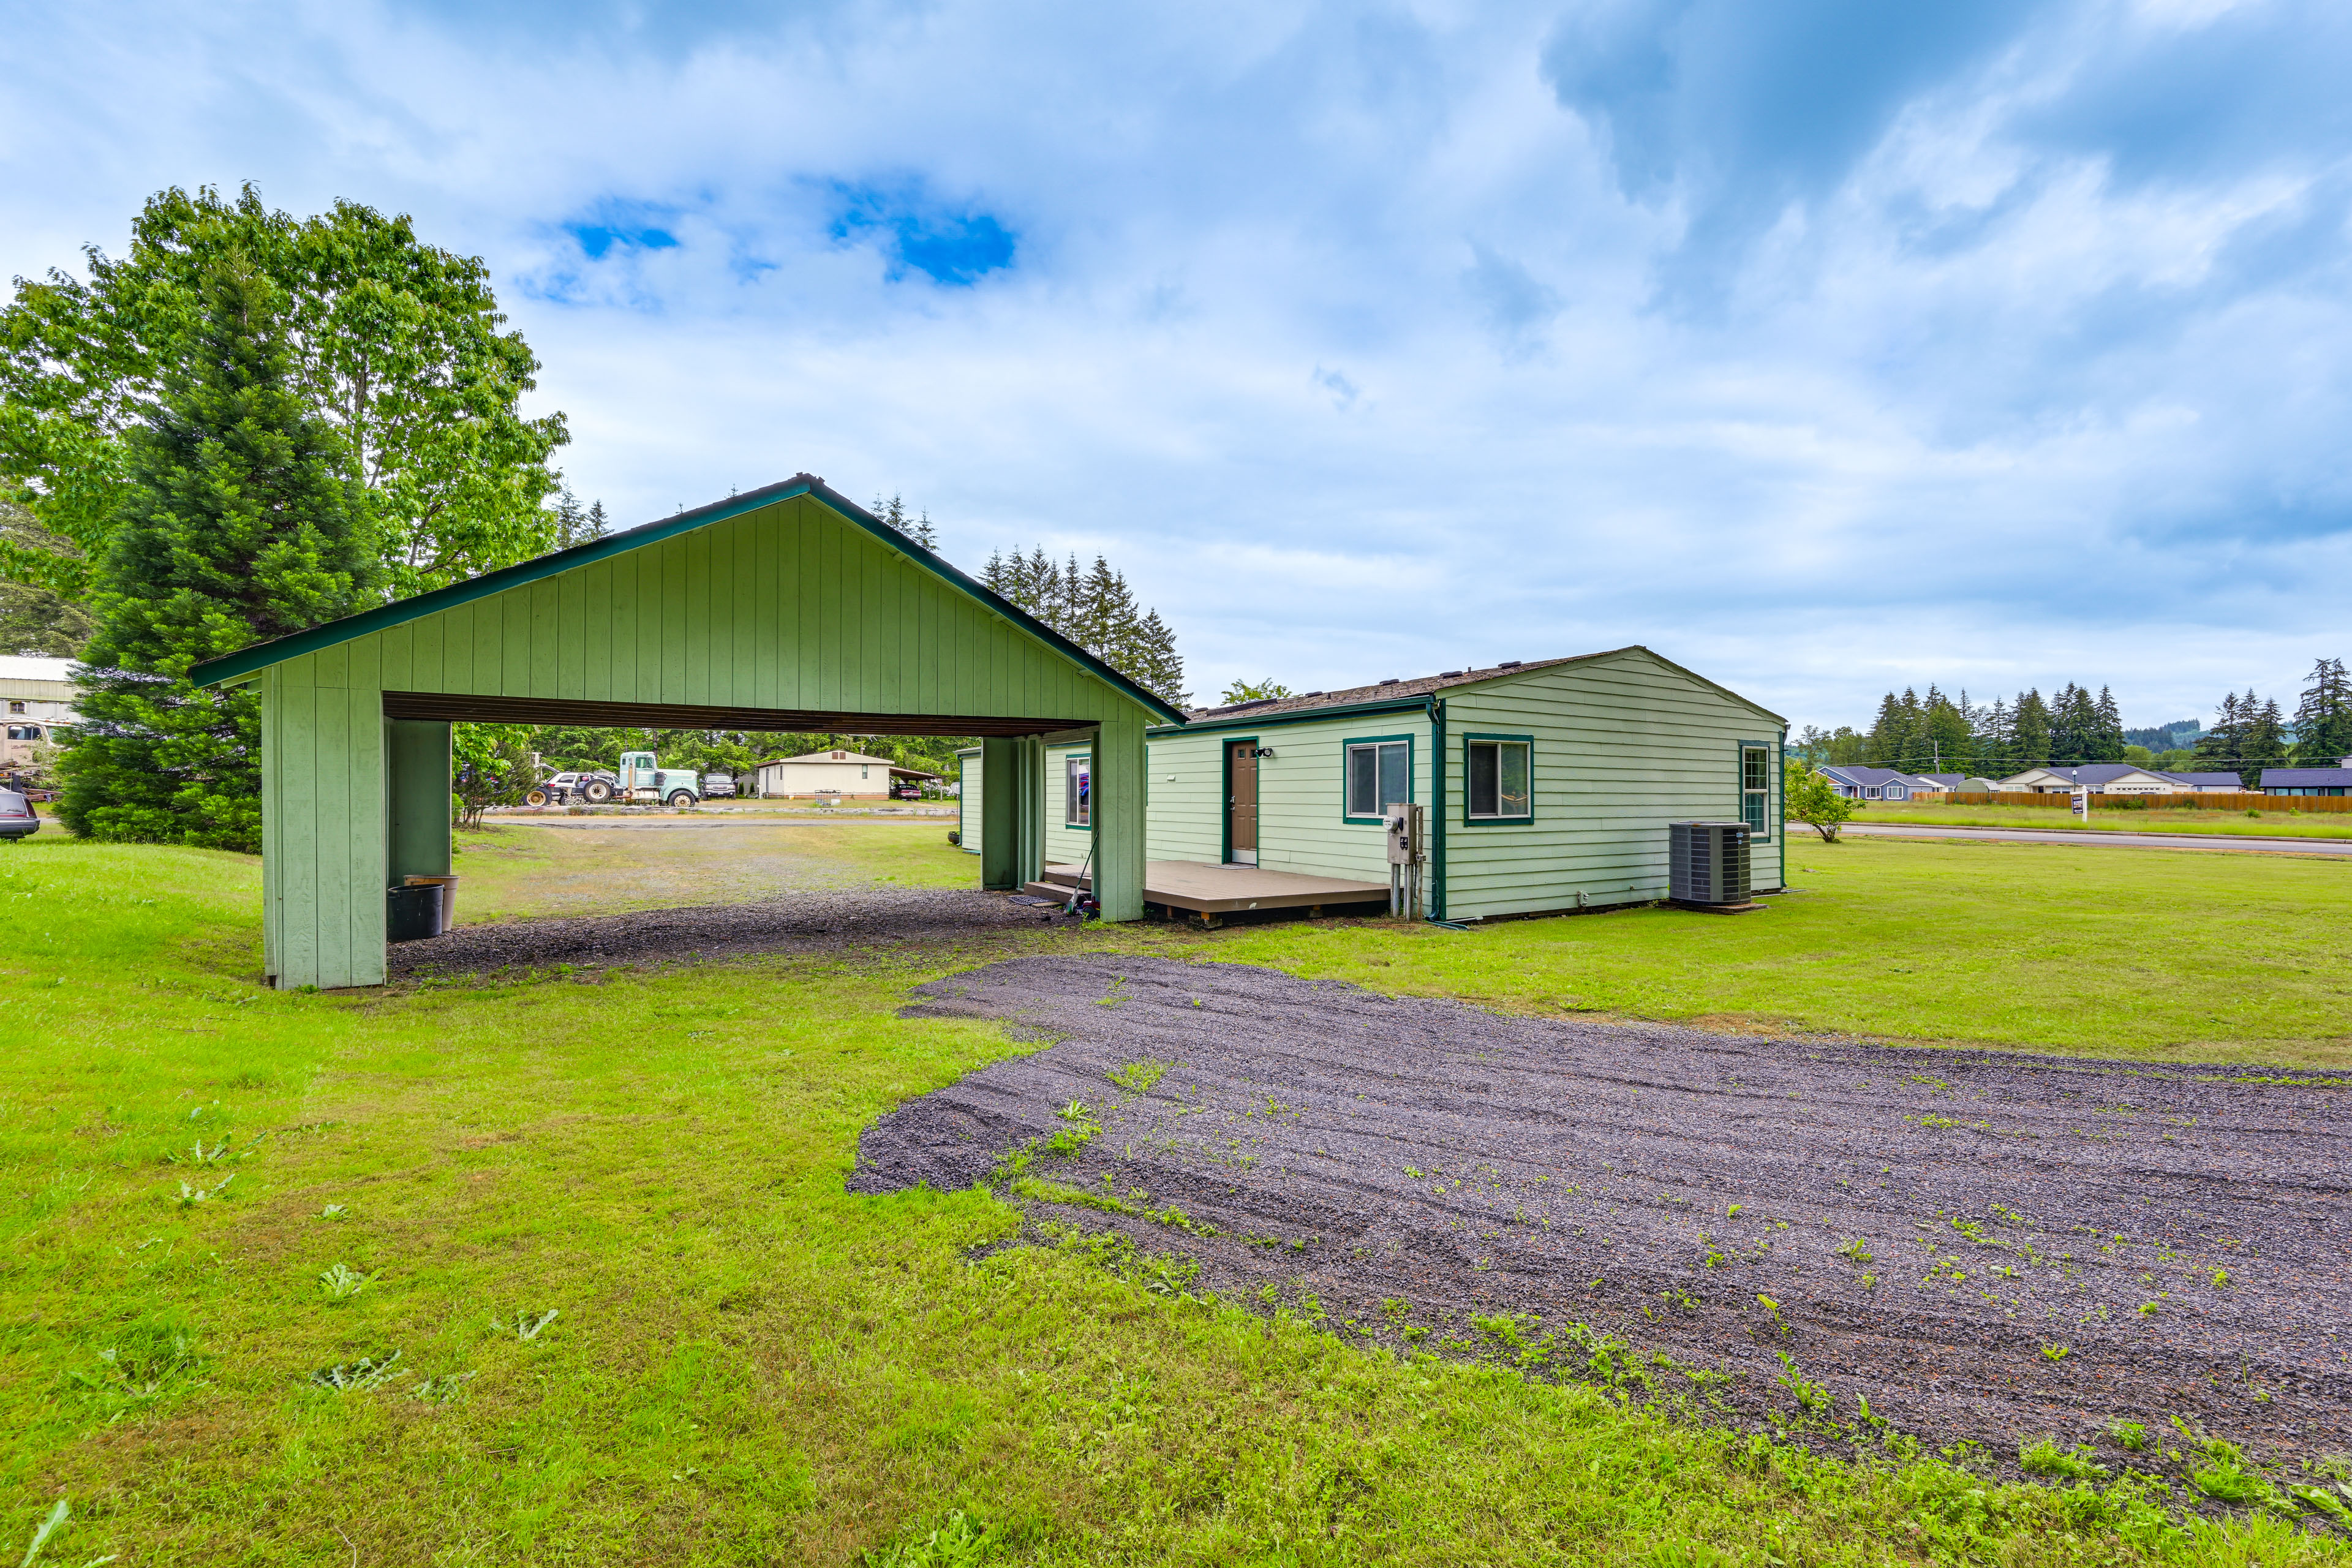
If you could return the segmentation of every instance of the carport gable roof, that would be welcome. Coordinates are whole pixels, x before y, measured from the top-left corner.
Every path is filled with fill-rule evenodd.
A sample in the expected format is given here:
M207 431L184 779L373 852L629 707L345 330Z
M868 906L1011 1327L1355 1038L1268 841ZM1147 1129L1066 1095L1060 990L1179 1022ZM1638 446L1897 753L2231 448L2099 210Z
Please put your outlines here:
M804 494L842 519L1013 625L1173 726L1186 722L1184 713L914 541L890 527L812 475L803 472L793 479L376 608L199 664L189 671L190 683L200 686L236 681L269 666L642 548Z

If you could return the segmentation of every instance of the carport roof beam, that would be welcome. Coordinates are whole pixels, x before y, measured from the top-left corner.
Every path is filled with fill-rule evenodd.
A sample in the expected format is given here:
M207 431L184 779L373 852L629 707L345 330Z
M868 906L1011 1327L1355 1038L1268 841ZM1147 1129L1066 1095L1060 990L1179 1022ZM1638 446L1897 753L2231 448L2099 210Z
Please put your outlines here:
M1064 719L830 711L508 697L490 695L384 691L382 707L387 718L513 724L709 730L802 733L1011 736L1042 734L1071 729L1071 721Z

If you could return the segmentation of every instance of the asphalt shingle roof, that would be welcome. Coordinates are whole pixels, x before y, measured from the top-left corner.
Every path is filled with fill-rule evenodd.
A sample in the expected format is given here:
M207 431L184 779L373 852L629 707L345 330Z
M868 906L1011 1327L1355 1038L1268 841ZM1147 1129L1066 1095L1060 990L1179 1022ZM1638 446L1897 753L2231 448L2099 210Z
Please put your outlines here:
M1601 653L1524 661L1511 661L1487 668L1444 672L1434 676L1385 680L1366 686L1189 710L1188 721L1215 721L1232 717L1288 714L1328 707L1419 697L1436 690L1631 650L1616 649Z

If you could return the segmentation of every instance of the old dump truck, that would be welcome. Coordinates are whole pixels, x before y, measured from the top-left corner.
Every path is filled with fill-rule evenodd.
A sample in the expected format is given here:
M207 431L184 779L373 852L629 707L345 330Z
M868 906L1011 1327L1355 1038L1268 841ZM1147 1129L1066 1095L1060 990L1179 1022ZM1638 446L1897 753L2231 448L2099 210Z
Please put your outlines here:
M692 770L667 770L659 768L655 753L648 752L624 752L615 771L617 780L614 799L636 804L661 803L677 809L698 805L701 797L701 774Z

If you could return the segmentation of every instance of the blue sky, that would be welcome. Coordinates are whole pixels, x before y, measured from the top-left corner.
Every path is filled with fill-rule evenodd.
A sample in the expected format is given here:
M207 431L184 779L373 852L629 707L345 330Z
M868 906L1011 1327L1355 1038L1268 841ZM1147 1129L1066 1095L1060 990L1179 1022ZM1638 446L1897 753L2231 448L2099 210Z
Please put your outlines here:
M272 204L308 212L342 196L411 214L434 242L485 257L577 436L562 459L574 487L632 522L809 468L858 498L896 489L939 521L949 555L976 568L995 547L1107 552L1178 628L1197 690L1263 673L1305 689L1643 642L1805 723L1866 722L1880 690L1933 679L1976 693L2111 682L2131 723L2207 716L2225 687L2291 694L2315 655L2352 656L2352 12L2286 0L2154 0L1893 7L1874 0L1563 0L1544 5L1251 4L1124 8L958 4L383 5L15 7L0 53L0 267L27 274L121 243L140 201L163 184L256 181Z

